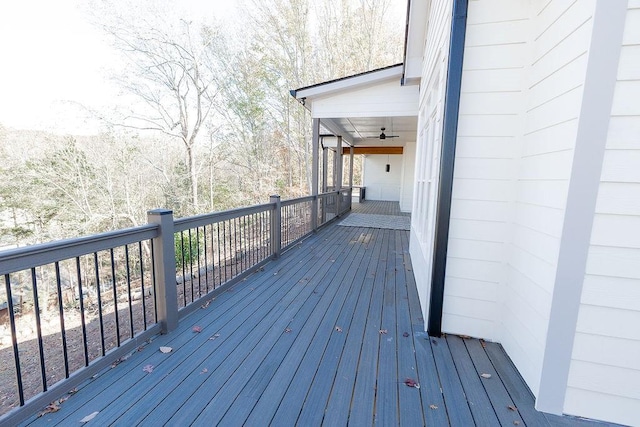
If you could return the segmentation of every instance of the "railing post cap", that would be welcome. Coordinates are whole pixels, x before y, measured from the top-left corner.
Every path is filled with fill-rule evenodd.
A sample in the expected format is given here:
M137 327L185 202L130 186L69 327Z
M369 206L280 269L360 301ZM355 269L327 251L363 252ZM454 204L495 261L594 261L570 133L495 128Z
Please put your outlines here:
M148 210L147 213L149 215L169 215L173 214L173 211L168 209L159 208L157 209Z
M270 198L280 198L280 195L271 195Z

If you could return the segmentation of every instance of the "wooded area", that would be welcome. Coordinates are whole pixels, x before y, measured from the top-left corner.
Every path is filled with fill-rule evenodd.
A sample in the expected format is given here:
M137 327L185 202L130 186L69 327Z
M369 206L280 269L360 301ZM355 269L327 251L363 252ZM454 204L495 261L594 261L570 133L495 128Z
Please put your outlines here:
M288 94L290 89L401 62L403 27L388 20L390 0L284 0L239 2L233 24L216 21L215 17L200 16L196 19L177 15L168 2L146 2L137 6L106 0L92 4L93 23L102 29L124 63L120 72L113 76L124 94L110 110L90 111L92 117L101 119L104 132L91 136L65 135L0 127L0 246L18 246L136 225L145 222L146 210L158 207L173 209L176 217L268 201L269 194L280 194L284 199L309 194L311 159L310 133L312 124L307 112Z

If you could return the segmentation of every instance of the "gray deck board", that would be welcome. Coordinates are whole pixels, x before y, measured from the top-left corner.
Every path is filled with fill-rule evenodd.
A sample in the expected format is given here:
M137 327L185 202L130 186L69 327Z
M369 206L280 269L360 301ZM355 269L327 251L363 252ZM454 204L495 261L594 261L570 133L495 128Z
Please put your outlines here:
M495 375L489 378L482 378L477 372L467 351L462 338L455 336L447 336L447 343L452 354L453 360L461 382L468 405L476 425L499 425L499 422L488 396L485 391L483 382L494 382L499 381Z
M26 425L72 425L93 412L100 411L92 423L102 425L305 425L381 425L385 426L454 425L532 425L559 425L569 419L542 415L533 409L533 398L500 345L456 337L430 338L424 331L424 322L408 252L409 232L388 229L350 228L329 225L284 253L282 257L217 296L210 305L183 318L175 332L157 337L121 364L94 377L62 404L59 412L31 418ZM361 205L370 213L398 214L397 202L370 202ZM417 381L419 388L405 386L406 378ZM158 351L160 345L174 348L168 355ZM489 382L479 377L481 372L493 374ZM154 365L152 374L142 371L145 365ZM203 329L199 334L191 331L196 324Z

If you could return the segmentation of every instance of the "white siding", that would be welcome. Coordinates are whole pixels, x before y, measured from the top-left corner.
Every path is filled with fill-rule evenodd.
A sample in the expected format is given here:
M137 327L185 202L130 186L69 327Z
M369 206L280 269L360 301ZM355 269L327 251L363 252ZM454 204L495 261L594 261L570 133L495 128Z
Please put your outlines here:
M527 52L528 22L528 1L483 0L469 3L456 153L453 193L444 300L443 330L452 333L460 333L498 341L501 337L501 300L504 293L504 269L515 186L514 175L514 158L519 152L523 97L523 69Z
M402 175L402 155L366 155L364 162L364 172L365 200L399 201ZM387 163L390 165L390 172L385 172Z
M584 84L594 1L537 1L532 5L530 24L531 31L524 86L525 102L521 152L517 161L515 202L510 242L504 302L502 343L532 391L537 395L541 372L554 285L568 188Z
M415 178L410 245L410 252L419 296L424 319L428 318L434 231L435 196L438 183L438 162L442 132L442 111L444 99L444 83L448 58L452 5L451 1L435 0L431 2L427 24L422 77L420 84L420 107L418 125L418 139L416 146Z
M412 206L414 187L415 164L416 152L416 146L415 142L410 142L404 145L402 160L402 178L400 196L400 208L402 212L411 212Z
M640 2L629 2L610 123L583 290L565 404L566 413L632 425L640 425L640 178L640 36Z

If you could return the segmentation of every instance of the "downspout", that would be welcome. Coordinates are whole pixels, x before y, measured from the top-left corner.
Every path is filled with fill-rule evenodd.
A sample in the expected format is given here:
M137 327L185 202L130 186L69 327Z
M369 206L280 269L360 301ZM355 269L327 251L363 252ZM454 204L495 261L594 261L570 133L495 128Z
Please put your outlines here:
M438 195L432 277L428 323L427 330L430 336L440 336L442 332L442 319L445 279L451 208L459 110L462 76L468 0L454 0L452 16L450 48L449 53L443 123L443 136Z

